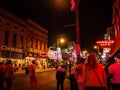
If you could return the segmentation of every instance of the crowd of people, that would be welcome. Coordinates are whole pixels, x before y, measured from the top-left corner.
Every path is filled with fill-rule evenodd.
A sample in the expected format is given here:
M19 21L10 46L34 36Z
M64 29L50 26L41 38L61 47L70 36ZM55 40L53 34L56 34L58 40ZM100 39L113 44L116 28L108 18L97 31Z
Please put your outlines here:
M95 54L91 53L88 57L84 59L85 58L80 58L80 59L77 64L74 70L74 72L72 75L71 72L69 76L70 82L70 86L71 90L120 90L120 55L119 53L116 57L116 60L113 62L107 65L102 65ZM60 68L59 67L56 73L57 85L57 90L59 90L59 86L61 85L61 90L64 90L63 84L66 76L67 78L69 77L64 75L68 75L66 73L65 67L64 70L62 65Z
M6 64L5 64L2 62L0 62L0 90L4 90L4 81L6 82L6 89L5 90L11 90L12 82L13 79L14 81L14 69L12 63L12 61L11 60L7 60ZM35 90L36 85L37 81L35 74L35 62L37 61L33 60L32 61L32 62L29 68L30 68L29 71L30 69L29 73L30 71L29 75L30 73L29 77L30 75L30 90Z
M113 60L115 61L107 65L105 65L105 66L100 63L95 54L91 53L93 54L89 54L89 56L85 59L83 61L83 58L80 59L81 62L78 64L75 70L74 75L75 73L75 78L77 82L78 86L78 90L120 90L120 54L116 55L116 60Z
M71 90L120 90L120 54L117 55L116 58L115 62L112 63L108 65L102 65L97 58L95 54L91 53L88 57L84 59L85 58L80 58L80 59L76 65L74 70L72 74L71 70L72 64L70 67L68 71L69 71L69 77L66 73L67 71L64 65L59 66L56 71L56 78L55 76L57 83L57 90L64 90L64 82L67 77L70 81L70 86ZM12 85L12 81L14 78L14 72L11 60L7 60L7 63L5 64L2 62L0 62L0 90L4 90L4 80L6 83L6 90L10 90ZM29 69L30 83L30 90L35 90L35 89L37 82L37 81L35 73L35 66L36 60L32 60L32 64L31 62Z
M2 62L0 62L0 90L4 90L4 81L5 81L7 86L6 89L6 90L10 90L10 89L12 85L12 80L14 79L13 68L11 61L12 60L7 60L7 63L5 64Z

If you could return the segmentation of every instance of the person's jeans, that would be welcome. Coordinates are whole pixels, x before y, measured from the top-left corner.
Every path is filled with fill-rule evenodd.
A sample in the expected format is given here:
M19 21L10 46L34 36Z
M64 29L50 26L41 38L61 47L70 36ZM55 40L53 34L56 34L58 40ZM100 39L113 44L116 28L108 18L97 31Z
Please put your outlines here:
M113 84L112 82L112 90L120 90L120 84Z
M63 86L64 80L57 80L57 90L59 90L59 86L61 86L61 90L64 90L64 84Z
M7 86L7 90L11 90L10 89L12 85L12 78L5 78Z
M0 77L0 90L3 90L4 89L3 85L4 87L3 83L4 85L4 77Z
M96 87L92 86L88 86L87 85L86 90L106 90L106 88L102 87Z

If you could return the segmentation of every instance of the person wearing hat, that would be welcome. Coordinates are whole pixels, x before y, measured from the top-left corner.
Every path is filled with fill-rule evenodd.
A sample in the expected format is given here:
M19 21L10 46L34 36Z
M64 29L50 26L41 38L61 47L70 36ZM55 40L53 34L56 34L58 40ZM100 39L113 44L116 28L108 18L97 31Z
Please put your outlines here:
M113 90L120 90L120 55L119 53L116 57L116 62L111 65L108 69L109 71L109 75L111 79L112 89Z
M32 60L32 63L30 65L30 74L29 72L30 76L30 90L35 90L35 89L37 82L35 72L35 66L36 60Z

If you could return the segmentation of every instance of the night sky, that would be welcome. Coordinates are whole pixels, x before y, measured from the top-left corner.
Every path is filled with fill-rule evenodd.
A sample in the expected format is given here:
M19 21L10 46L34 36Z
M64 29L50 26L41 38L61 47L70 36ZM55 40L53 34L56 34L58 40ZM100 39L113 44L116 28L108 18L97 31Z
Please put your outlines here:
M4 8L8 11L12 12L14 15L18 16L23 19L29 18L31 19L43 27L48 30L48 45L50 46L54 43L56 39L62 37L66 38L68 42L71 41L75 41L75 26L65 27L64 26L66 25L75 24L75 12L70 11L70 0L0 0L0 6ZM81 49L90 49L95 43L96 40L102 40L104 39L104 35L106 32L107 27L111 26L112 20L112 9L113 1L115 0L80 0L79 5L79 11L80 33L80 37Z

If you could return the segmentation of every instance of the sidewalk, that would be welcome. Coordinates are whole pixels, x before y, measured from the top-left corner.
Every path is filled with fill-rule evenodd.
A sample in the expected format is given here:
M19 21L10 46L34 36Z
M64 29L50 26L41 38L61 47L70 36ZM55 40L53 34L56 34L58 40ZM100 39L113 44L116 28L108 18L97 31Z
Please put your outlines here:
M42 68L38 68L40 69L36 69L36 74L39 73L43 72L57 70L54 68L46 68L45 70ZM14 73L15 77L23 75L27 75L25 72L25 70L20 70L22 71L17 71Z

